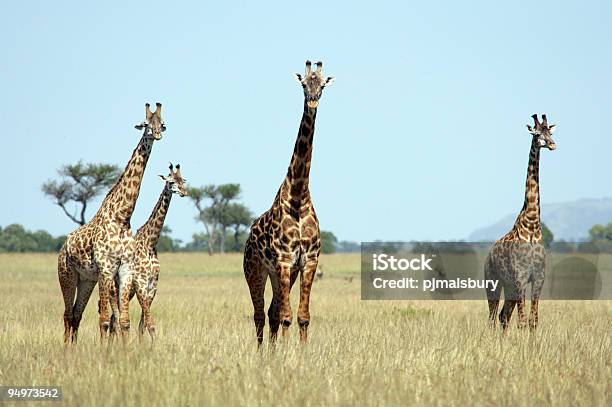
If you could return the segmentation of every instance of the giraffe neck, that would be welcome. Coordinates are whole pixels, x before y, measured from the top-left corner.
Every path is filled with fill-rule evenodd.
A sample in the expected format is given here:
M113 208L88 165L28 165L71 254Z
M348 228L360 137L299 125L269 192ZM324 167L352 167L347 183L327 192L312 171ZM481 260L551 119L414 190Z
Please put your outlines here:
M168 186L165 186L159 198L157 203L153 209L151 214L146 223L138 229L136 237L137 240L145 242L149 248L154 248L156 247L162 230L167 212L172 198L172 192Z
M97 213L96 218L104 217L109 220L130 227L130 221L139 193L144 171L152 149L153 143L153 139L143 135L133 153L120 178L109 192L103 202L101 207Z
M307 196L308 192L309 177L311 162L314 132L315 128L316 108L313 109L308 107L305 99L304 104L304 109L291 161L285 179L281 188L282 192L281 196L291 203L292 206L299 207Z
M540 144L538 137L533 137L530 152L526 182L524 203L521 211L518 216L514 227L520 236L530 241L539 241L541 237L540 204L539 181Z

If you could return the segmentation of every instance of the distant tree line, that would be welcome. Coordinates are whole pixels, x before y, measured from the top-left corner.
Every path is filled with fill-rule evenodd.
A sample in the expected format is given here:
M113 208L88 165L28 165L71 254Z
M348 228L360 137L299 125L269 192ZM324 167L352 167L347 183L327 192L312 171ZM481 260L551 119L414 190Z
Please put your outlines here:
M55 252L59 250L65 241L66 236L54 237L44 230L40 230L33 232L26 230L21 224L12 224L3 228L0 225L0 252Z
M189 197L192 201L196 210L195 221L203 225L203 231L193 234L191 241L185 243L171 236L172 230L166 225L162 230L158 244L158 252L205 251L210 253L242 252L254 217L250 209L239 201L242 187L235 183L216 185L208 185L189 189ZM101 163L84 163L80 161L75 164L67 164L57 170L58 178L46 181L41 187L43 194L59 207L70 220L78 225L83 225L88 221L87 212L94 200L108 191L121 175L121 169L116 165ZM30 232L20 225L9 225L1 232L0 251L9 252L20 252L29 251L50 252L59 250L66 238L65 236L54 237L45 231ZM356 252L361 249L357 242L339 241L333 233L328 231L321 231L321 251L325 253L346 252Z
M0 226L0 253L5 252L58 252L66 239L64 235L56 237L44 230L32 231L26 230L21 224L12 224L5 227ZM164 226L158 242L157 248L159 252L186 252L209 251L209 242L211 241L205 233L195 233L191 241L184 244L180 239L174 239L171 235L172 231L169 226ZM321 231L322 253L333 253L343 250L345 242L338 243L336 238L332 232ZM242 252L248 233L248 229L240 229L237 235L232 230L231 243L226 245L225 252ZM220 243L223 239L217 239L213 248L213 252L221 252ZM356 248L360 247L357 243L353 243Z

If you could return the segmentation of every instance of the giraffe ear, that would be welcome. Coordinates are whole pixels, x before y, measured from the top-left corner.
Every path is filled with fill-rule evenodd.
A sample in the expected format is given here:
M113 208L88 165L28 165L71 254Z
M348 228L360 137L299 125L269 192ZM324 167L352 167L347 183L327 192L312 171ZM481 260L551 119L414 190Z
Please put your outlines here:
M294 73L293 76L295 80L299 83L301 84L299 85L303 85L302 82L303 79L301 74L297 73Z
M335 81L335 77L327 77L323 86L326 87L331 85Z
M134 126L136 129L141 130L145 128L146 127L146 123L143 122Z
M167 180L168 180L166 176L162 175L159 175L160 179L165 182L167 182Z
M527 124L526 126L529 133L534 134L535 130L531 125Z
M551 125L550 124L549 129L550 134L553 134L554 130L555 132L556 126L557 125Z

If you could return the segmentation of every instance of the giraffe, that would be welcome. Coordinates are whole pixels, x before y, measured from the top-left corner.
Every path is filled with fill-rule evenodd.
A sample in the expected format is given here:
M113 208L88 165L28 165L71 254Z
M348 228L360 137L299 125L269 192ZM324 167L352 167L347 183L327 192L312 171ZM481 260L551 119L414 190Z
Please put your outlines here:
M135 237L134 271L128 287L130 300L136 295L142 311L139 326L139 337L141 340L146 327L153 342L155 339L155 325L150 312L151 305L156 293L160 267L156 248L173 194L177 194L182 197L188 195L180 169L180 164L176 164L176 171L171 163L169 176L158 175L165 183L157 203L146 223L139 228Z
M139 193L143 174L155 140L161 140L161 134L166 128L161 116L161 104L157 103L156 112L151 112L148 102L145 106L145 121L135 127L144 132L121 176L105 197L100 208L91 221L69 234L65 243L60 250L58 261L58 276L65 304L64 319L64 343L75 342L83 312L95 285L99 281L100 297L99 307L100 315L99 323L101 340L110 332L111 311L115 320L119 319L123 339L127 340L129 325L128 298L123 291L123 285L130 273L134 242L130 228L130 221ZM119 293L115 292L115 277L119 280ZM121 302L111 301L111 298L120 298L116 295L121 294Z
M489 310L489 321L492 327L496 322L496 315L503 287L505 301L499 317L503 330L507 330L514 307L518 308L518 324L520 328L526 327L525 304L527 285L531 282L531 309L529 319L529 328L536 329L538 322L538 306L540 294L544 283L546 254L542 241L540 214L539 171L540 149L545 147L552 151L556 149L556 145L551 136L556 125L548 125L547 118L543 113L541 124L536 114L533 114L534 126L527 125L528 130L532 136L527 175L524 203L521 211L517 217L512 229L494 244L485 262L485 279L500 280L495 291L487 291Z
M273 291L273 298L268 311L270 327L270 341L274 344L281 322L283 327L282 332L284 338L292 321L292 313L289 294L298 274L300 274L300 301L297 315L301 342L307 342L307 332L310 320L309 305L311 288L316 270L321 247L319 224L312 202L309 189L309 178L315 122L318 104L324 88L333 82L333 77L322 77L322 62L316 62L317 69L313 72L311 61L306 61L305 75L295 74L295 78L302 87L304 95L304 109L293 153L287 174L278 191L271 208L253 222L245 247L243 266L254 310L254 320L259 347L263 341L263 329L265 324L264 303L265 284L269 275Z

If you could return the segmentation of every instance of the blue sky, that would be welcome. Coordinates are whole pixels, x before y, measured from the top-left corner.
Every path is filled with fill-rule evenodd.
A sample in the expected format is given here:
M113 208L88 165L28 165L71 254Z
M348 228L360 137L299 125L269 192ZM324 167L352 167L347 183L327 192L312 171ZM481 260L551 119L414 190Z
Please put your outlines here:
M558 125L555 135L558 151L542 153L541 188L543 203L612 196L609 165L612 142L608 126L612 108L612 6L605 2L417 2L307 2L292 6L287 2L143 2L114 6L109 3L13 2L4 6L0 35L1 50L0 73L3 160L6 180L0 207L0 225L18 222L31 229L46 229L55 234L70 232L75 226L39 190L61 164L79 161L109 162L124 166L141 134L132 127L143 119L143 103L162 101L168 130L154 147L133 219L134 229L146 220L163 186L156 176L167 171L168 161L181 163L184 175L193 186L215 183L238 182L243 186L243 201L259 214L269 207L286 172L301 115L303 93L289 74L302 71L305 59L324 60L324 71L338 79L325 91L319 107L311 176L311 190L322 229L334 231L339 238L353 240L458 239L521 208L530 139L524 127L532 113L548 113L549 121ZM166 222L184 241L203 228L194 222L195 210L188 199L175 198Z

